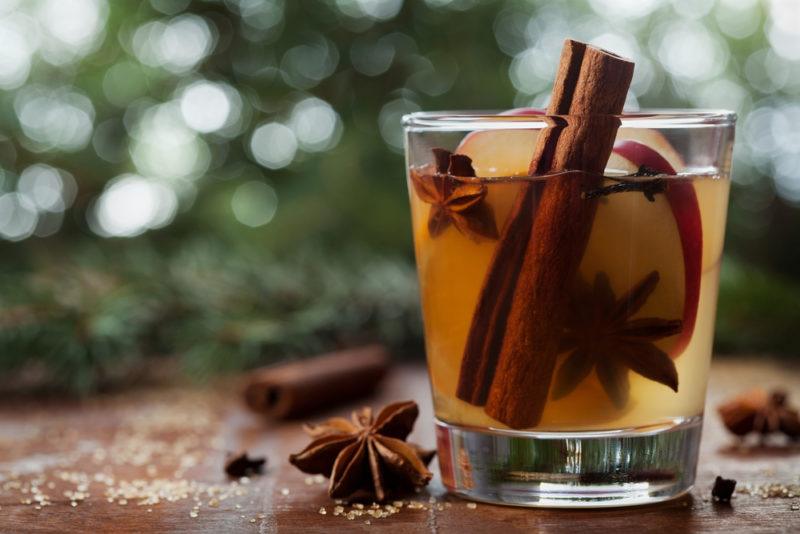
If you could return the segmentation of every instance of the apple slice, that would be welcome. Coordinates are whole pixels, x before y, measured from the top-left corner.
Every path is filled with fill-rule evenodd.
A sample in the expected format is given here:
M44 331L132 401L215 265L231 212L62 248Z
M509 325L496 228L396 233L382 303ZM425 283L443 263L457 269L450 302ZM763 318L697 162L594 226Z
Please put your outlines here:
M703 256L703 236L702 221L697 196L692 182L688 180L677 180L670 184L665 193L678 228L683 256L684 272L684 300L682 317L683 329L670 353L674 358L683 351L691 339L696 321L700 290ZM661 139L657 146L662 147L665 153L670 154L674 165L652 147L632 139L619 140L615 143L612 157L609 162L609 166L621 165L636 169L645 166L666 175L676 175L675 166L683 167L680 157L663 137L656 132L651 132L651 144L658 142L653 133Z
M535 129L509 129L505 130L487 130L471 132L460 143L455 152L466 155L470 157L477 176L484 177L500 177L523 176L527 175L539 130ZM544 115L544 110L533 108L518 108L502 112L501 115L527 116Z

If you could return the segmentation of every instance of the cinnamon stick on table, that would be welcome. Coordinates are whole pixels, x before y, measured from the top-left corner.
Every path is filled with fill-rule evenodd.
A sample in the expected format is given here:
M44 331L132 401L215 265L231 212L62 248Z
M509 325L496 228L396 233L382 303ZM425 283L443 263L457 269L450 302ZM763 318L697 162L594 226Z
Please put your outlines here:
M457 394L459 398L484 407L489 415L513 428L534 427L539 421L545 406L554 369L564 318L564 291L574 279L587 244L597 204L596 199L584 199L583 191L600 185L620 121L614 115L621 113L633 72L633 63L605 51L568 39L564 46L548 112L549 127L539 136L530 167L531 176L563 171L576 171L566 175L548 178L543 185L530 183L523 186L510 215L490 266L476 307L462 362Z
M370 345L326 354L302 360L278 364L253 371L248 376L244 392L245 403L253 410L277 418L290 418L299 417L368 395L373 391L389 369L390 359L387 349L381 345Z

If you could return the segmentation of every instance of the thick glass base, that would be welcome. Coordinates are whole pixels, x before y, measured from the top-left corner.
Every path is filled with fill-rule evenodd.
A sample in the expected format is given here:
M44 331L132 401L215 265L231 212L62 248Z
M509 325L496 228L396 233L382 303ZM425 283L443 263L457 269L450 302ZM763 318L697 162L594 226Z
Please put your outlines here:
M437 442L442 479L447 489L469 499L498 504L540 507L599 507L641 505L672 499L687 492L694 484L702 424L702 416L673 421L657 427L591 432L526 432L482 429L453 425L437 420Z

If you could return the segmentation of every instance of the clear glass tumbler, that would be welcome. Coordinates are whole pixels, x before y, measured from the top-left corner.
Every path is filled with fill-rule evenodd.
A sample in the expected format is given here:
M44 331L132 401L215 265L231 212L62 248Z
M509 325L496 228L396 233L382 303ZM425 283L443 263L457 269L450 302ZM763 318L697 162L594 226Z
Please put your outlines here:
M618 116L617 137L602 175L575 170L529 176L534 149L546 129L567 128L577 117L547 117L532 109L501 113L416 113L404 117L408 185L442 479L448 490L475 500L529 506L614 506L651 503L686 493L694 483L711 352L728 197L735 115L726 111L646 111Z

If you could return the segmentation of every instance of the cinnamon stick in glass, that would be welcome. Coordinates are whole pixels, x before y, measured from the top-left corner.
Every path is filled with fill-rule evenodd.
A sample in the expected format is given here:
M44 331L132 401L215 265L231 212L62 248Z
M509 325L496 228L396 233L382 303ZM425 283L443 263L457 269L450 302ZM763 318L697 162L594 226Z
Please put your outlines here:
M280 419L300 417L366 396L373 392L386 373L390 364L390 357L386 347L379 345L371 345L362 347L339 351L301 360L278 364L253 371L248 375L244 393L245 402L254 411Z
M570 175L547 179L543 185L531 183L524 186L506 225L482 289L468 338L457 393L460 398L479 405L485 403L489 415L513 428L534 427L541 419L553 374L564 317L564 290L574 279L588 240L597 205L596 200L583 198L584 190L598 185L611 152L619 121L614 115L621 113L633 71L633 63L612 54L568 39L564 46L548 112L550 126L539 136L530 168L531 176L563 171L574 171Z

